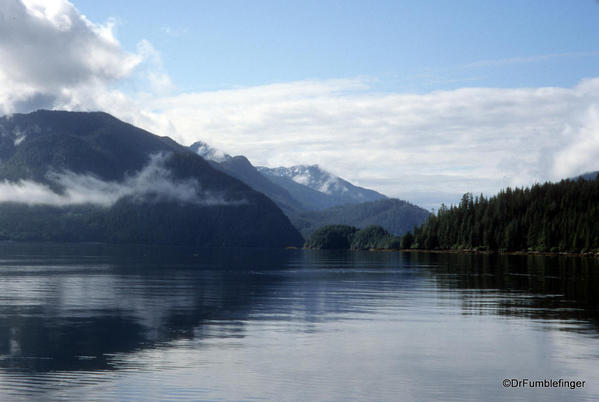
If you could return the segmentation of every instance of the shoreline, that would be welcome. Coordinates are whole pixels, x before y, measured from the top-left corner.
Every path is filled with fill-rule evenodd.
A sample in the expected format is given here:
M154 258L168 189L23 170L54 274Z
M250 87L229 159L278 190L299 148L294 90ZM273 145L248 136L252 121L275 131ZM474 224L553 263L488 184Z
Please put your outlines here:
M463 249L378 249L372 248L370 249L328 249L331 250L364 251L377 252L394 252L417 253L450 254L492 255L496 254L501 255L538 256L554 256L577 257L586 257L599 258L599 252L595 253L591 252L584 253L562 252L551 252L529 251L505 251L485 250ZM304 247L294 248L296 247L287 247L287 249L320 250L327 250L327 249L323 249Z
M463 249L437 249L433 250L423 249L400 249L399 252L430 253L434 253L441 254L445 253L456 254L477 254L490 255L494 254L505 255L514 255L537 256L556 256L579 257L590 257L599 258L599 253L588 252L586 253L560 252L523 251L505 251L485 250ZM386 251L385 249L380 251Z

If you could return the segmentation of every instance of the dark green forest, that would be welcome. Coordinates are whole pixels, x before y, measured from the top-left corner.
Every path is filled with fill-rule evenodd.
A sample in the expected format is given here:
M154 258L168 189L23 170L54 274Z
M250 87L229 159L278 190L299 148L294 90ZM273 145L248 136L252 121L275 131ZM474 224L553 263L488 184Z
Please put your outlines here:
M305 242L304 247L315 249L348 249L357 250L380 249L399 249L400 238L394 236L380 226L372 225L360 230L355 227L347 225L328 225L322 227L312 234Z
M236 246L269 247L300 246L304 239L273 201L236 179L216 170L198 155L167 137L159 137L121 121L105 113L89 112L38 111L27 114L15 114L10 117L0 117L0 181L21 189L25 180L47 186L58 196L66 194L69 189L67 184L54 181L51 173L68 173L94 179L85 183L86 189L99 191L102 182L126 186L130 178L140 176L152 162L152 156L163 155L163 161L158 167L167 183L192 183L183 191L192 191L192 201L180 201L174 189L170 187L123 196L111 205L82 204L58 206L45 204L42 200L31 199L29 203L0 202L0 240L31 241L72 241L157 244L179 244L203 246ZM156 181L156 174L150 170L148 176L144 176L143 188ZM27 133L18 145L15 140L17 133Z
M110 207L102 207L89 204L67 206L29 205L13 203L0 203L0 240L29 241L90 242L189 245L205 247L223 247L234 246L267 247L300 246L303 240L293 232L281 230L277 232L274 228L285 228L285 224L289 225L282 213L273 212L268 206L243 204L237 206L219 205L208 206L182 203L168 200L156 201L147 200L142 203L127 196Z
M505 251L572 252L577 253L599 251L599 177L592 180L563 180L557 183L538 184L528 188L506 189L488 199L482 195L474 197L469 193L465 194L457 206L448 207L442 206L436 215L431 215L424 224L402 238L402 248L441 249L467 249Z

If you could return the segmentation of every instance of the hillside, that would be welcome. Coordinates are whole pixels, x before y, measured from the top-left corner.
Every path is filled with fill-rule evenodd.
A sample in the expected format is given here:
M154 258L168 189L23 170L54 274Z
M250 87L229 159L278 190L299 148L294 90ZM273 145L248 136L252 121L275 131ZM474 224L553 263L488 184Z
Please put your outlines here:
M264 176L270 181L291 195L291 197L295 200L302 206L301 211L307 211L320 210L337 205L338 205L338 200L326 194L311 188L303 184L297 183L287 177L271 176Z
M291 222L301 231L306 239L317 229L324 225L340 224L354 226L358 228L364 228L371 225L379 225L394 235L399 236L411 230L416 226L424 223L429 215L428 211L404 201L396 199L384 199L360 204L351 204L334 207L320 211L303 212L291 217Z
M599 249L599 178L592 180L564 180L558 183L547 183L522 189L506 189L491 198L475 197L466 193L459 205L450 208L442 207L436 215L431 215L425 224L414 231L412 248L441 249L463 248L474 249L520 251L586 252Z
M203 246L284 246L302 244L302 238L279 208L269 199L240 181L215 169L200 157L167 137L160 137L118 120L109 114L53 111L39 111L29 114L18 114L0 118L0 211L0 236L5 239L22 240L100 241L146 243L191 244Z
M300 165L288 168L282 167L274 168L256 167L244 156L239 155L234 157L201 141L193 143L189 148L207 160L213 167L226 173L242 181L254 189L263 193L270 198L289 216L305 211L322 210L333 206L382 199L387 197L372 190L356 186L334 175L315 165L308 166Z
M302 212L321 210L339 205L360 203L374 200L385 199L385 196L375 191L356 186L330 173L316 165L307 166L303 165L294 166L289 168L281 167L276 168L256 167L244 156L239 155L234 157L201 141L193 143L189 148L207 160L213 167L226 173L242 181L254 189L263 193L270 198L290 217Z
M394 235L401 235L423 223L429 215L428 211L404 201L396 199L390 199L383 195L374 191L356 186L338 177L315 165L308 166L300 165L289 168L275 168L255 167L243 156L232 156L211 147L205 143L200 141L193 144L190 148L208 161L212 166L237 178L256 190L262 192L276 203L290 219L293 225L307 238L316 230L324 225L349 225L361 228L373 225L379 225ZM359 202L364 199L372 201Z
M285 214L289 215L306 209L301 203L294 198L283 188L274 183L259 172L250 162L245 156L237 156L233 157L225 153L219 151L202 142L196 142L190 146L190 149L198 154L208 161L214 168L240 180L255 190L264 194L278 205Z

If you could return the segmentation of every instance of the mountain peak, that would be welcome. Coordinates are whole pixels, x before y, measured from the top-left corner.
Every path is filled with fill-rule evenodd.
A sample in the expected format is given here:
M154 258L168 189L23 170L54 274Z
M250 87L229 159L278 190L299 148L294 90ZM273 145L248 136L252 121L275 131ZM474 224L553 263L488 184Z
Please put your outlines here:
M202 141L198 141L193 143L189 148L198 154L203 158L209 160L220 163L220 162L224 162L232 158L230 155L218 149L212 147L208 144Z
M259 171L268 176L273 176L285 178L297 183L308 187L321 193L337 198L340 203L350 203L370 201L387 198L385 196L377 192L356 186L322 168L317 164L312 165L297 165L289 167L280 167L274 168L258 167Z
M306 209L320 209L343 204L352 204L378 200L387 198L386 196L375 191L356 186L324 169L318 164L295 165L290 167L279 167L271 168L258 166L254 167L245 157L239 156L234 157L214 148L201 140L190 146L190 149L204 158L211 161L212 165L238 178L277 200L279 205L287 211L291 210L289 206L294 205L296 210L301 204ZM266 184L262 178L268 179ZM275 192L273 185L278 188ZM258 170L251 173L250 170Z
M339 191L343 192L343 187L340 181L341 179L333 175L315 164L313 165L296 165L289 167L279 167L275 168L257 167L261 172L281 177L287 178L295 182L309 187L317 191L327 194L332 194Z

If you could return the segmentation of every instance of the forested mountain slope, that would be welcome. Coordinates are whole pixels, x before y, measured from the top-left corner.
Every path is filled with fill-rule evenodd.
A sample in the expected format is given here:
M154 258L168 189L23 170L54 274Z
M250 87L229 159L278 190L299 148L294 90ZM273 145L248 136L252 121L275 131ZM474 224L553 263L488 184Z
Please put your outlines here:
M488 198L482 196L474 197L470 194L465 194L459 205L450 208L442 207L436 215L431 215L425 224L418 228L414 233L412 247L431 249L474 248L493 250L515 250L581 252L599 249L599 178L588 180L581 179L575 180L563 180L558 183L537 184L529 188L505 189L495 196Z
M0 236L5 239L25 240L97 241L209 245L284 246L301 244L303 239L287 218L271 200L240 181L213 168L199 156L168 138L157 136L100 112L89 113L54 111L38 111L30 114L16 114L0 118Z

